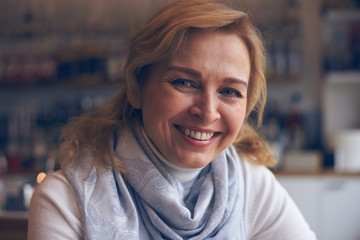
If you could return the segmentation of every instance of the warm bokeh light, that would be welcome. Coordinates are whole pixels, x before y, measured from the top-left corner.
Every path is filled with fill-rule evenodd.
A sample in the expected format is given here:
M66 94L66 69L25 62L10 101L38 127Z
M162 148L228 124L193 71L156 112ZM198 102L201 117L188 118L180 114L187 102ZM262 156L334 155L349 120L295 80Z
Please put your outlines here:
M46 176L46 173L42 172L40 172L37 176L36 180L38 184L40 184Z

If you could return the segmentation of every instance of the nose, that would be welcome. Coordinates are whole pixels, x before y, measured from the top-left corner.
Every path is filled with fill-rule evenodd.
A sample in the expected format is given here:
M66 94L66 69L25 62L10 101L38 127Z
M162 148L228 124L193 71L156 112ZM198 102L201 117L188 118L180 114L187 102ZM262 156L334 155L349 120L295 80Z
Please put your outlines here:
M194 101L193 104L190 109L190 113L200 119L204 122L207 123L211 123L219 119L220 118L219 107L220 107L219 100L217 96L217 94L207 93L209 92L202 92L204 93L198 95L194 97Z

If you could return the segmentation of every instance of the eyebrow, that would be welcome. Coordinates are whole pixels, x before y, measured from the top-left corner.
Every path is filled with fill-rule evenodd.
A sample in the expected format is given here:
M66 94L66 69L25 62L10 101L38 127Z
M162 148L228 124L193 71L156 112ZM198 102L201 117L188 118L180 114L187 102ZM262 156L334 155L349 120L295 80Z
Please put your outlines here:
M168 67L168 71L173 71L171 70L183 72L188 74L192 76L197 78L201 78L201 73L195 70L190 68L173 65ZM246 86L248 85L248 82L245 80L241 78L239 78L229 77L224 80L224 82L229 83L233 83L242 84Z
M168 71L172 71L173 70L183 72L193 76L196 77L200 78L201 77L201 73L197 71L190 68L182 67L174 65L173 65L168 68Z

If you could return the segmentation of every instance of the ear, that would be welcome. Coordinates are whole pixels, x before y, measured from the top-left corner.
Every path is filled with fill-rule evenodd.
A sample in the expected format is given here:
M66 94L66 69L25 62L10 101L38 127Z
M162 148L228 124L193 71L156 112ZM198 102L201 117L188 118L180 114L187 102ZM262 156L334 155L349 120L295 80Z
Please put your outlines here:
M133 108L136 109L141 109L141 101L140 97L139 90L135 91L132 91L128 88L126 92L128 101Z

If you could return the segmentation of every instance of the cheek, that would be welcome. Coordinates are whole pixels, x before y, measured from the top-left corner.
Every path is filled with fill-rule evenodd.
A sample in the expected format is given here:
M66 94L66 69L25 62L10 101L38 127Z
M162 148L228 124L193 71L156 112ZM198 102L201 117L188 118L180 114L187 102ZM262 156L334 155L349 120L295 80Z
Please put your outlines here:
M169 119L179 107L178 101L176 101L172 95L169 95L169 92L164 90L158 89L148 89L147 93L143 99L142 106L143 116L144 120L150 120L157 121L160 123Z
M237 108L231 108L227 110L226 119L227 124L229 129L230 134L236 136L240 130L241 127L245 118L246 112L246 104L240 104L242 105L235 107Z

